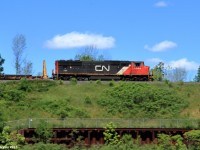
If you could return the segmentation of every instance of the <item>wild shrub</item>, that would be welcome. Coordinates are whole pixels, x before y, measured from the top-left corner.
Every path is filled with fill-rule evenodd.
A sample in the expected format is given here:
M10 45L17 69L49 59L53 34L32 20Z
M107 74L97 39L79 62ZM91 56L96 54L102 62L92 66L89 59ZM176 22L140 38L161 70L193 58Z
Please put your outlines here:
M5 126L3 129L2 133L0 133L0 145L3 146L1 145L8 146L14 146L20 148L21 148L21 146L25 145L25 138L20 134L16 131L12 131L9 126Z
M40 143L31 144L33 145L29 144L28 144L21 148L20 150L66 150L66 146L63 144L61 144L57 145L59 144L48 143L38 142Z
M185 144L183 142L183 137L180 136L182 135L175 135L173 136L165 134L158 134L158 149L169 150L175 149L180 150L186 150L187 148ZM175 144L172 144L173 143Z
M56 86L57 85L55 81L47 80L38 80L40 84L42 84L44 86L49 87ZM34 82L35 82L35 81L34 80Z
M65 119L65 118L70 116L69 113L70 112L68 112L64 109L58 109L56 113L57 113L57 114L60 118L61 119Z
M72 85L76 85L77 83L77 79L75 78L71 78L70 81L71 86Z
M113 87L115 83L113 79L112 81L109 82L109 86L112 87Z
M50 87L56 86L58 84L54 81L46 80L38 80L40 79L32 80L28 80L24 78L22 79L18 82L19 83L14 84L14 89L16 84L16 89L21 90L19 91L30 92L35 91L40 92L44 92L48 91Z
M200 129L200 118L197 122L198 124L197 125L198 127L196 128Z
M22 92L15 89L10 89L12 90L5 91L4 95L3 96L5 100L10 101L19 102L20 100L24 100L25 96L26 95Z
M92 104L92 101L90 97L88 96L86 96L84 100L84 103L90 105Z
M59 80L59 85L63 85L65 83L61 80Z
M47 87L40 87L36 90L39 92L45 92L49 90L49 88Z
M187 94L188 99L191 95L190 93L187 93Z
M80 108L74 108L72 115L73 113L73 117L82 118L89 118L89 114L84 110Z
M195 127L190 120L185 120L183 124L184 124L184 128L190 129L194 129Z
M156 117L169 118L173 116L175 116L184 108L188 105L186 101L180 97L179 97L175 94L173 90L169 89L159 89L161 88L151 86L147 84L142 83L121 83L116 85L111 88L104 90L104 91L101 97L98 101L98 104L107 108L107 111L112 114L120 113L126 116L130 116L139 117L141 116L146 117L151 117L149 118Z
M189 149L199 150L200 148L200 130L193 130L189 131L185 133L184 132L184 136L188 144Z
M172 82L169 82L168 84L169 88L172 88L173 86Z
M41 109L46 111L54 115L58 115L61 119L63 119L67 117L75 117L86 118L84 117L88 118L89 116L88 112L87 111L76 106L71 105L68 99L66 101L66 99L64 100L44 100L40 102L39 101L37 105L36 103L37 109Z
M37 141L45 143L48 143L49 142L49 138L53 136L53 130L52 132L51 127L46 120L40 120L40 121L38 125L35 130L36 133L36 137Z
M4 93L5 89L5 84L0 83L0 101L2 97L3 98Z
M183 81L179 81L178 84L179 86L183 86L184 84L184 82Z
M168 85L170 81L167 79L165 79L164 82L167 86Z
M3 109L5 109L1 107L3 106L0 106L0 111L1 109L0 114L0 134L3 129L5 119L4 115L5 116Z
M32 86L30 82L27 82L29 81L25 78L24 78L20 80L18 89L26 92L30 92L32 90Z
M116 145L121 143L120 139L119 138L120 136L119 135L115 130L116 126L111 122L106 125L105 130L103 133L104 137L104 139L107 145Z
M96 80L96 84L100 85L101 84L101 80Z
M75 147L73 149L77 150L81 150L84 149L83 144L84 146L83 136L81 136L78 130L74 129L73 129L70 134L72 141L71 139L71 144Z
M57 85L55 81L45 80L34 80L32 81L28 81L30 82L32 86L32 90L34 91L41 92L45 92L49 90L49 88Z
M125 144L130 146L133 145L133 141L132 136L131 134L126 134L122 136L121 140L122 144Z

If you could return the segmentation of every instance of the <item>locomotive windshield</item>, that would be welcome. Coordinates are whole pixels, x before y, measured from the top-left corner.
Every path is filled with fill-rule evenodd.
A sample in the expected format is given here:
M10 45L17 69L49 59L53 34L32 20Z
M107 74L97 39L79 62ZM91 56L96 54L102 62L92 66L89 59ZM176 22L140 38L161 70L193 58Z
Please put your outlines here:
M135 67L140 67L141 65L141 63L135 63Z

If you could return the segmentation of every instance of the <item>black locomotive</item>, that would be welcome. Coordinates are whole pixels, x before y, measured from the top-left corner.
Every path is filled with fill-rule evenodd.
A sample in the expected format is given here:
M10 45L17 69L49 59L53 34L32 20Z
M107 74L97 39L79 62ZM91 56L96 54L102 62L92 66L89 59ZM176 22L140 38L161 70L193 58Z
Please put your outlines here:
M89 61L69 60L59 60L55 61L55 72L52 73L53 79L69 80L71 78L75 78L78 80L94 80L98 79L103 80L113 80L111 79L118 80L126 80L143 81L147 81L152 80L152 77L150 73L150 68L149 66L145 66L143 61L113 61L109 60L105 61Z

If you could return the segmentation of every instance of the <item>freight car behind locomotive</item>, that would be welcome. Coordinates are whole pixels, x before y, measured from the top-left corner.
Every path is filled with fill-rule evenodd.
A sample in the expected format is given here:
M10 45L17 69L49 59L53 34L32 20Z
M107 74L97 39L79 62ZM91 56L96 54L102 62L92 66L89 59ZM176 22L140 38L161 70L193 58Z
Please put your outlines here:
M109 61L111 60L103 61L89 61L69 60L58 60L56 61L55 62L55 72L53 72L52 77L53 75L53 79L69 80L71 78L75 78L79 80L98 80L96 79L105 80L123 80L142 81L148 81L152 79L152 77L150 73L150 68L149 66L145 66L143 61Z

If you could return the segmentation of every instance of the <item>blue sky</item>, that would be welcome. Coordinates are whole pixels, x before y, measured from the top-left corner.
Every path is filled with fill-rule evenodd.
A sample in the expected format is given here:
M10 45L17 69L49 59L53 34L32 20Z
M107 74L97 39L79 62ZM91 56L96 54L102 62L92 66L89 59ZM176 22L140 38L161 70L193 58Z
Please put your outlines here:
M95 0L15 0L0 0L0 55L7 60L4 65L4 74L15 74L14 63L14 58L12 48L12 41L16 34L22 34L26 37L27 43L27 47L24 52L24 56L33 63L33 73L42 72L42 61L46 60L49 77L51 75L51 71L54 67L55 60L65 59L74 59L75 55L89 45L95 45L100 54L104 54L106 58L114 60L136 60L145 61L145 64L152 67L160 61L162 61L167 65L174 67L184 67L188 72L188 78L192 80L200 63L199 55L200 45L200 21L199 17L200 11L199 7L200 5L200 0L165 0L161 1L157 0Z

